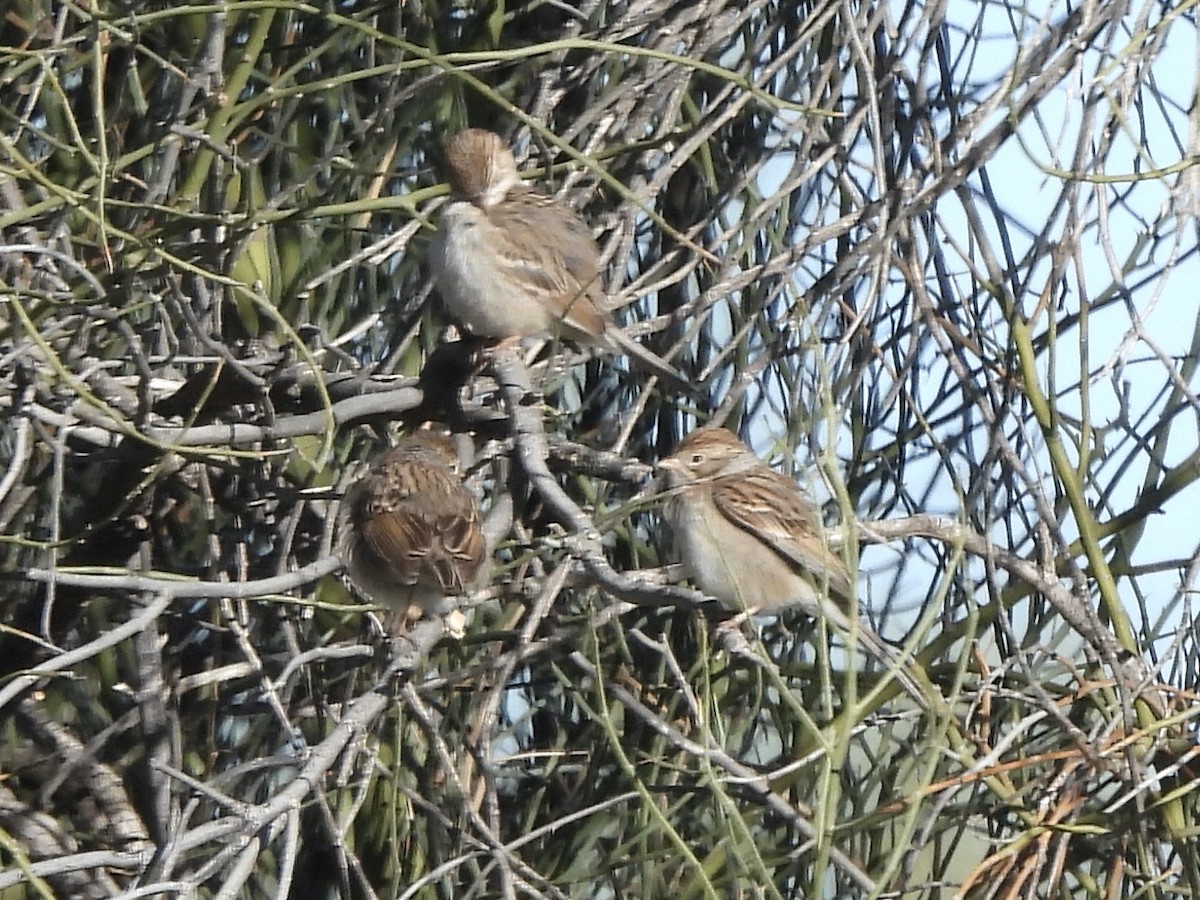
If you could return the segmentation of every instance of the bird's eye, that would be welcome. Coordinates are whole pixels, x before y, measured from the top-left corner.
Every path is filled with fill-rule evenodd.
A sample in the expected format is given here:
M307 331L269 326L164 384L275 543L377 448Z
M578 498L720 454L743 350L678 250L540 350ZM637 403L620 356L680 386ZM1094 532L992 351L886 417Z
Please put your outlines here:
M704 457L702 453L693 453L690 461L692 465L697 465L703 461Z

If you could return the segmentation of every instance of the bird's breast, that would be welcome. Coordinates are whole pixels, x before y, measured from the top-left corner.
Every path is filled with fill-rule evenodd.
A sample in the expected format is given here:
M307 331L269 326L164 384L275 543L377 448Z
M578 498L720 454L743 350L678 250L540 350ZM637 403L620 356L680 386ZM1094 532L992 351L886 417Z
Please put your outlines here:
M522 337L549 332L555 324L551 311L533 297L529 288L519 277L521 268L507 251L505 236L488 220L486 212L467 202L454 202L445 210L430 250L430 261L440 294L448 312L474 336L495 338Z
M716 599L725 607L735 610L753 609L766 611L792 606L810 606L814 590L789 563L762 541L728 520L706 497L703 501L676 501L670 514L677 555L696 587Z

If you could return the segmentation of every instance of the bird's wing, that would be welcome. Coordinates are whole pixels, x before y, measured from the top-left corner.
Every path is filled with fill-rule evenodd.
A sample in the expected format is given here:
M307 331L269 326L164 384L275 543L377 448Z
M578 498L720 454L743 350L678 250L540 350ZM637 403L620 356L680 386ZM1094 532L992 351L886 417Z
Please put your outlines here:
M472 498L462 489L464 503L454 510L435 515L435 530L440 551L432 561L439 582L445 590L449 585L455 594L464 593L484 563L486 552L486 541L482 532L479 514Z
M850 580L843 562L824 542L816 509L792 480L763 465L734 476L715 479L711 485L714 504L731 522L754 535L800 570L808 574L818 588L826 578L830 592L837 598L849 598L851 594Z
M821 538L819 517L814 505L792 480L763 465L741 475L737 483L731 477L717 478L712 487L714 501L720 511L735 524L759 538L781 556L803 571L810 573L814 585L820 588L822 578L827 580L830 594L842 603L824 607L823 611L841 630L848 631L851 626L840 606L851 602L851 586L849 576L841 558L830 550ZM901 684L923 706L928 707L928 701L919 683L907 669L912 667L911 661L902 664L895 650L864 623L859 622L855 631L861 645L896 677Z
M460 594L478 571L487 552L475 501L450 470L427 467L420 470L420 478L411 483L412 489L393 488L366 501L369 506L362 528L362 538L379 559L385 561L399 582L410 586L424 581L449 595Z
M605 319L596 304L602 293L599 252L588 228L572 211L555 200L531 191L513 189L508 201L488 209L489 218L505 237L512 251L506 254L506 264L513 272L512 279L540 293L540 299L557 311L570 337L595 342L605 333Z

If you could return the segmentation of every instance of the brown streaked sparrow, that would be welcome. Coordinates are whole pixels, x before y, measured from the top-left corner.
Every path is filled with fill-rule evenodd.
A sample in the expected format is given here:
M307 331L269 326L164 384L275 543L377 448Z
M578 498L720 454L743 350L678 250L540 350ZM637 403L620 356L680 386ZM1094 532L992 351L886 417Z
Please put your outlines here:
M861 621L853 625L847 611L856 600L845 563L823 541L821 520L813 503L793 480L771 469L731 432L722 428L695 429L680 442L674 454L659 463L671 488L663 513L673 532L678 557L695 586L731 610L754 614L798 608L812 617L822 616L843 635L853 633L864 648L895 674L905 687L924 703L924 696L891 647Z
M589 229L570 208L521 184L513 154L499 136L487 130L469 129L450 138L444 145L444 159L453 199L443 211L429 255L437 286L449 313L474 336L498 339L553 335L627 354L675 385L687 384L672 367L617 328L600 309L603 291L599 251Z
M412 604L433 615L451 611L454 598L468 593L485 574L486 543L481 528L478 503L456 474L457 456L452 442L443 435L422 431L410 435L375 459L366 475L348 491L349 517L344 546L349 576L372 600L393 610L386 627L393 631L403 622Z

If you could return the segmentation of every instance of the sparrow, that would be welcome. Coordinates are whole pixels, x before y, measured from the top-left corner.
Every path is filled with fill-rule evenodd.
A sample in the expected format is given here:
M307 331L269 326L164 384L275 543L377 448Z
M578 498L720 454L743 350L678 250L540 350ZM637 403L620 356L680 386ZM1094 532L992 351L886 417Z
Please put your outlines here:
M556 336L626 354L676 386L687 384L677 371L615 326L598 305L604 296L598 247L585 223L568 207L521 184L513 153L498 135L484 129L469 129L448 139L442 148L452 199L443 212L430 250L431 268L447 311L474 336L497 339Z
M729 430L709 427L693 430L681 441L673 455L658 463L669 487L663 514L674 535L676 554L694 585L729 609L754 614L797 608L813 617L821 616L843 635L853 632L865 649L896 674L903 686L924 702L924 695L889 645L861 621L853 625L847 612L856 601L846 563L823 541L821 520L815 505L793 480L771 469Z
M453 609L453 599L469 592L481 580L485 568L486 542L482 532L478 503L456 474L457 456L452 442L445 436L422 430L407 437L374 460L365 476L348 491L349 517L344 546L350 578L375 602L393 609L387 626L393 631L407 616L411 605L429 614L443 614Z

